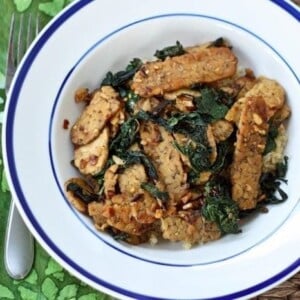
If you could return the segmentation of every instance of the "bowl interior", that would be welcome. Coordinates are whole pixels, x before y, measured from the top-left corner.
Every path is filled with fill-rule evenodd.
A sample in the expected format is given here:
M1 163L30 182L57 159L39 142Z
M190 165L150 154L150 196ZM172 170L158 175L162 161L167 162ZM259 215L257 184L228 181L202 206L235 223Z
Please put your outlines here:
M82 106L74 103L74 91L80 87L86 87L92 90L98 87L106 72L122 70L132 58L137 57L148 60L153 58L154 51L173 44L178 40L185 46L190 46L213 40L221 36L229 40L233 47L233 51L238 57L240 67L250 67L257 76L261 75L278 80L286 90L288 102L293 111L293 115L299 114L296 104L296 93L299 89L298 83L289 66L277 51L264 40L252 33L234 24L219 19L196 15L170 15L146 19L125 26L103 38L89 48L82 57L78 57L78 61L63 82L53 107L53 117L50 126L51 133L50 140L50 154L53 160L53 171L62 192L64 182L70 178L78 175L75 169L71 167L70 162L73 157L73 149L69 136L69 131L63 130L61 124L65 118L73 124L82 111ZM188 251L184 249L181 244L164 242L154 246L144 244L137 246L133 246L114 241L110 236L99 232L95 229L90 219L82 215L72 208L75 219L93 233L95 239L99 239L99 243L104 242L121 251L137 258L162 264L183 265L206 264L230 258L239 254L257 245L272 234L277 231L287 218L297 203L299 188L294 174L298 174L300 167L299 162L296 158L297 147L296 142L292 137L296 135L297 121L293 116L289 122L289 140L286 152L290 159L288 175L288 185L283 186L289 196L288 201L277 206L270 206L268 214L257 214L244 222L241 234L226 236L217 241L194 247ZM61 201L67 201L63 192Z

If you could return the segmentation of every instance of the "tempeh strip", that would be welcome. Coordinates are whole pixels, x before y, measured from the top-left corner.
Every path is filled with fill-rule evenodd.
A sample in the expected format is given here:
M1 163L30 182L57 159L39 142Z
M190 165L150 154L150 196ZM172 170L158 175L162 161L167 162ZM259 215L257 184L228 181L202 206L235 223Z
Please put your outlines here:
M180 56L176 56L162 61L149 62L143 65L139 71L135 75L131 87L136 93L143 97L148 97L154 95L161 95L165 93L187 87L196 83L207 83L232 76L236 73L237 63L237 59L231 50L226 47L217 47L203 48L199 47L190 52L189 52Z
M119 97L118 93L116 93L112 87L106 86L95 93L90 103L85 109L74 125L71 130L71 139L74 144L79 145L83 145L87 144L97 138L104 127L107 121L115 115L120 109L121 103L118 99Z
M268 120L273 117L276 112L280 110L284 106L285 98L285 94L284 90L279 83L274 80L263 77L259 77L255 85L245 94L245 97L241 98L236 102L234 104L226 114L225 119L231 122L238 124L241 112L245 104L249 98L254 97L262 97L266 103L267 109L267 118Z
M256 206L259 189L259 180L261 175L263 159L263 152L265 148L266 140L266 135L268 130L267 115L267 105L262 97L254 97L248 99L243 108L239 123L236 145L233 157L233 162L231 168L232 196L233 200L236 201L241 210L251 209Z

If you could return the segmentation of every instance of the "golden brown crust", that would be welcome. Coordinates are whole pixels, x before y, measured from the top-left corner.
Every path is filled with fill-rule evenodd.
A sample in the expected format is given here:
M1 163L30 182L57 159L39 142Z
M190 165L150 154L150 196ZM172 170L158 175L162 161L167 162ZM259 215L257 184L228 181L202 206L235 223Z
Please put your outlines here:
M149 196L142 195L143 199L141 201L131 202L127 195L121 194L113 196L111 200L106 200L105 202L101 203L94 202L89 205L89 215L93 218L99 229L105 229L108 225L127 233L135 235L140 235L149 230L151 224L156 221L155 215L155 211L158 206L155 200Z
M218 143L222 141L224 141L232 134L233 130L233 125L229 122L225 120L220 120L216 121L211 124L213 135L215 139L216 143Z
M83 145L87 144L97 138L108 120L115 115L115 114L120 108L121 103L118 99L118 93L116 93L112 87L106 86L95 93L92 99L89 104L82 113L71 129L71 139L74 145Z
M121 193L125 193L130 196L133 197L139 194L143 194L143 188L142 190L141 185L143 182L147 182L147 177L144 166L141 164L135 164L126 168L123 173L119 175L118 180L119 187Z
M141 142L144 146L144 151L152 161L158 173L159 179L163 184L169 194L171 201L177 202L186 192L188 187L187 184L187 175L184 169L179 152L174 148L174 137L162 127L151 123L143 123L140 128Z
M209 241L219 239L221 235L220 231L215 223L209 222L203 219L200 214L187 212L179 212L179 216L169 216L161 219L161 227L163 238L173 241L182 241L186 243L191 245L196 243L200 243Z
M113 164L107 169L104 175L104 185L103 183L104 189L104 195L105 195L107 199L111 199L116 193L116 185L118 180L118 176L117 171L119 166L117 164Z
M165 93L187 87L195 83L206 83L229 77L235 74L237 65L237 59L231 50L226 47L212 47L208 48L198 47L198 49L193 47L193 51L182 55L173 57L164 61L149 62L143 65L141 69L135 74L131 88L138 94L143 97L146 97L154 95L161 95Z
M232 195L233 201L234 199L242 210L255 208L257 202L257 198L259 191L259 180L262 169L262 156L266 142L266 136L268 129L268 125L267 121L268 117L267 113L268 109L264 100L260 97L249 98L242 110L238 127L238 131L236 145L233 156L233 162L231 168Z
M234 104L227 113L225 119L231 122L233 122L237 125L239 122L239 120L243 107L249 98L256 97L262 97L266 103L267 109L267 116L268 120L273 117L275 113L281 109L284 105L285 99L285 94L284 90L277 81L263 77L257 79L255 84L245 95L245 97L241 98L236 102Z

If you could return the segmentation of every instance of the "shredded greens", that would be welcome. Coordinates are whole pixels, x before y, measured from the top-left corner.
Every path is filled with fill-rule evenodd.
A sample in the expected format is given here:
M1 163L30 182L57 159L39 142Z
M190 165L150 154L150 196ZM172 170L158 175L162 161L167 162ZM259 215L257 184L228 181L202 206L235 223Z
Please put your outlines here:
M141 187L148 192L154 197L157 198L163 202L165 202L169 200L169 196L167 192L160 191L156 186L150 183L145 182L141 184Z
M239 210L237 204L231 199L229 189L229 184L225 182L221 179L217 180L208 182L205 186L204 199L204 205L202 208L202 213L205 218L210 221L216 222L220 229L222 233L238 233L242 231L240 231L238 222L239 220Z
M142 61L138 58L134 58L129 64L126 68L125 70L119 71L113 74L112 72L108 72L103 80L101 84L101 86L109 85L115 88L117 88L121 87L129 81L139 69L142 65Z
M262 192L266 197L264 203L269 204L278 204L283 202L287 200L288 197L286 193L282 190L281 185L281 183L287 183L287 181L283 178L285 178L288 167L288 158L289 157L285 156L283 162L277 164L275 172L273 172L263 173L260 179L260 183Z
M182 45L178 40L176 43L176 45L166 47L160 50L156 50L155 54L153 55L159 59L164 60L168 57L172 57L181 55L185 53L186 53Z

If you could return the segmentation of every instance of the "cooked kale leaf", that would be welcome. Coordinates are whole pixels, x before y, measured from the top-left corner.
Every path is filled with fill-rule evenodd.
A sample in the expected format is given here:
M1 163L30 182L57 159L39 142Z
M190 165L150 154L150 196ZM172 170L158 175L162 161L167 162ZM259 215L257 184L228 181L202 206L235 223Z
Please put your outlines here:
M275 140L278 135L278 127L273 124L271 124L269 128L267 137L266 146L264 151L264 155L265 155L270 152L276 149L276 144Z
M120 157L124 162L124 168L126 168L131 165L136 164L143 164L150 179L155 180L159 179L158 178L157 172L152 162L151 161L143 152L139 151L126 151L121 154Z
M241 232L238 222L239 220L239 210L237 204L231 199L229 189L229 185L223 180L219 178L218 180L213 180L207 183L205 187L204 198L204 204L202 208L202 214L208 221L216 222L220 229L223 234L230 233L237 233Z
M165 202L169 200L169 196L167 192L160 191L156 186L150 183L147 183L145 182L141 184L141 187L149 193L154 197L159 199L163 202Z
M129 238L129 234L116 229L116 228L108 226L109 227L105 228L105 232L106 232L114 238L114 240L119 241L125 241Z
M127 112L132 113L134 109L135 106L140 99L140 96L134 93L132 90L123 88L119 88L119 92L120 96L124 99L125 103L125 107Z
M203 119L210 123L211 122L224 118L230 107L233 103L233 99L227 93L211 88L204 88L200 90L202 96L195 98L195 103L197 108L197 112L201 115Z
M128 80L132 79L135 73L139 70L142 65L142 61L138 58L134 58L128 65L125 70L119 71L114 74L112 72L108 72L103 80L101 84L101 86L109 85L115 88L117 88L121 87L128 82Z
M117 135L111 142L109 148L112 154L116 154L117 155L121 152L125 151L135 142L137 138L138 126L138 122L135 118L131 117L126 120L121 126L119 131Z
M218 173L224 169L230 164L232 157L231 158L233 149L232 151L233 144L232 139L230 139L230 138L226 140L217 144L217 152L218 154L216 159L214 163L210 169L214 174Z
M181 55L185 53L186 53L182 45L179 41L176 41L176 45L166 47L161 50L156 50L155 54L153 55L159 59L164 60L168 57L172 57Z
M73 192L73 194L81 200L86 203L88 203L99 200L99 195L95 194L93 194L85 190L79 185L73 182L72 182L67 185L66 190L69 191Z
M179 145L179 144L175 142L174 144L177 149L183 154L188 157L189 161L194 172L198 175L199 178L199 172L209 170L211 166L210 158L211 148L201 144L197 144L193 146L191 142L185 145Z
M260 184L262 192L266 197L266 199L263 203L270 204L278 204L284 202L288 197L286 193L280 188L281 184L281 183L285 183L287 182L284 178L286 175L287 170L288 166L288 158L289 157L285 156L283 162L277 164L275 172L273 172L263 173L260 179Z
M218 38L209 45L209 47L227 47L226 41L225 41L223 37L220 37Z

